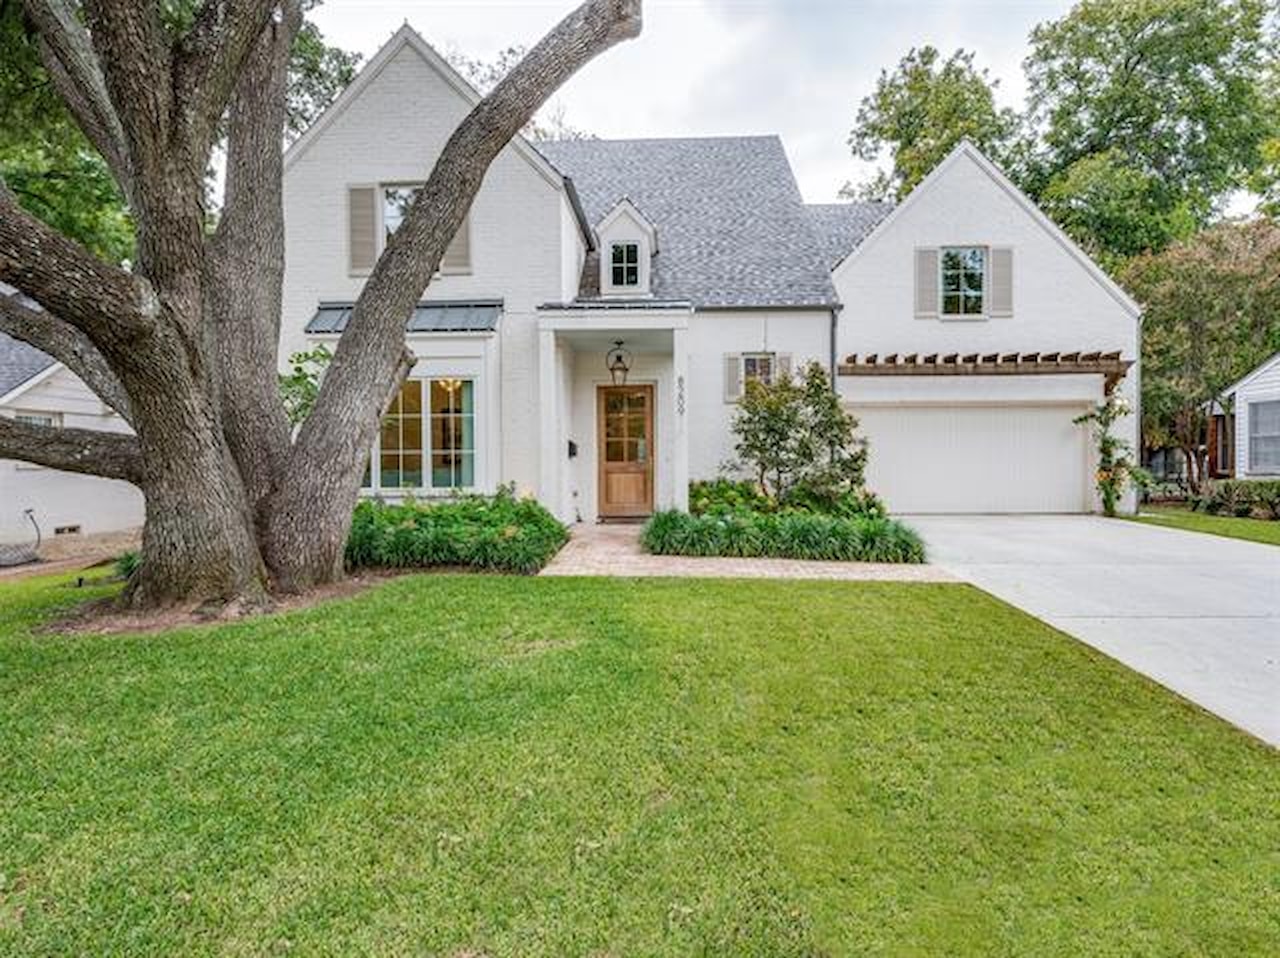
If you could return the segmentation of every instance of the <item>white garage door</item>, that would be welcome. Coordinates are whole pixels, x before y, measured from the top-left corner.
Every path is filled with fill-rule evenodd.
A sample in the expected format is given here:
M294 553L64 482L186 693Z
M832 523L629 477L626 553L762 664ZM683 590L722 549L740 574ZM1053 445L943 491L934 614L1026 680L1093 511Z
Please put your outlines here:
M874 406L853 408L871 445L867 470L868 485L897 513L1075 513L1087 511L1089 455L1086 429L1071 422L1087 408L1063 405L1004 405L980 406Z

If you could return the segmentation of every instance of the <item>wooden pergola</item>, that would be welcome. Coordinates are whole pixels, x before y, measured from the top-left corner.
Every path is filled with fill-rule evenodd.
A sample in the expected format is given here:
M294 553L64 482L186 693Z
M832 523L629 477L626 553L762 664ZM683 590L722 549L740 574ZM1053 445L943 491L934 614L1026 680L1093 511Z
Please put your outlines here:
M931 354L851 354L837 367L839 376L1029 375L1090 374L1103 376L1105 393L1110 395L1132 365L1132 360L1122 360L1120 351L1106 352L1083 352Z

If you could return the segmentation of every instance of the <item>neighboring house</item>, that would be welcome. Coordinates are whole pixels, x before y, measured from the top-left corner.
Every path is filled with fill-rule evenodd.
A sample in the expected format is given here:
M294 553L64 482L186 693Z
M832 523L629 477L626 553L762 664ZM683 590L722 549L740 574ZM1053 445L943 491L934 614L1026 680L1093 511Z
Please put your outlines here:
M1215 406L1209 424L1208 446L1210 475L1216 478L1280 478L1280 354L1278 352L1223 392L1223 403Z
M896 209L880 204L805 205L776 136L512 143L494 160L469 214L405 332L418 361L385 419L365 483L369 495L422 498L513 483L567 520L632 517L687 504L688 480L713 477L733 455L732 416L747 381L773 378L814 360L829 368L871 442L869 482L899 512L1093 511L1094 452L1086 430L1071 421L1115 387L1136 404L1139 308L971 146L960 146ZM285 154L286 265L281 357L339 337L366 276L429 166L478 94L407 25L384 46L336 102ZM1136 444L1135 415L1124 422L1123 437Z
M31 508L44 536L115 531L140 526L143 521L143 500L137 489L128 483L64 472L11 460L0 460L0 542L23 542L34 532L23 512ZM111 431L127 431L127 424L68 369L37 349L0 333L0 415L56 427L75 427Z

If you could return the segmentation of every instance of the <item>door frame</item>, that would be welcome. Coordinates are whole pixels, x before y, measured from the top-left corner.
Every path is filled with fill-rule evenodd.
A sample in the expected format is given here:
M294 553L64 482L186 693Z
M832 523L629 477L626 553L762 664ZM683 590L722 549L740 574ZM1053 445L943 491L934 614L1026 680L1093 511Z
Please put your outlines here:
M596 512L598 521L621 520L646 518L655 512L657 443L655 432L656 414L656 386L648 381L620 386L606 383L596 385L595 409L596 414L595 443L596 471ZM648 395L646 406L646 432L648 443L647 470L647 483L648 501L644 511L632 512L606 512L605 507L606 484L605 479L606 462L605 451L605 397L609 392L619 390L644 390Z

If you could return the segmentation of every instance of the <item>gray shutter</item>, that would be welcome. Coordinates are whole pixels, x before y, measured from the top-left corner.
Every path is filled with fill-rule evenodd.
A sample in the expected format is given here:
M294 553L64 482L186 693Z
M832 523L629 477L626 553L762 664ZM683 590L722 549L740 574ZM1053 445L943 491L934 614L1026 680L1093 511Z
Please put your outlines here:
M791 376L793 372L793 368L792 355L788 353L780 353L775 355L777 374L778 379L786 378Z
M724 361L725 382L724 387L724 397L726 402L735 402L742 396L742 363L740 354L725 354Z
M920 248L915 251L915 278L914 309L916 318L937 318L939 314L939 287L940 283L939 262L939 250L935 248Z
M368 273L372 269L377 257L377 218L376 189L370 186L348 187L348 233L349 271L354 274Z
M463 221L446 250L441 261L441 271L447 273L467 273L470 268L469 214Z
M991 317L1010 317L1013 313L1012 269L1013 251L1007 247L995 247L990 250L990 291L988 296L987 311Z

